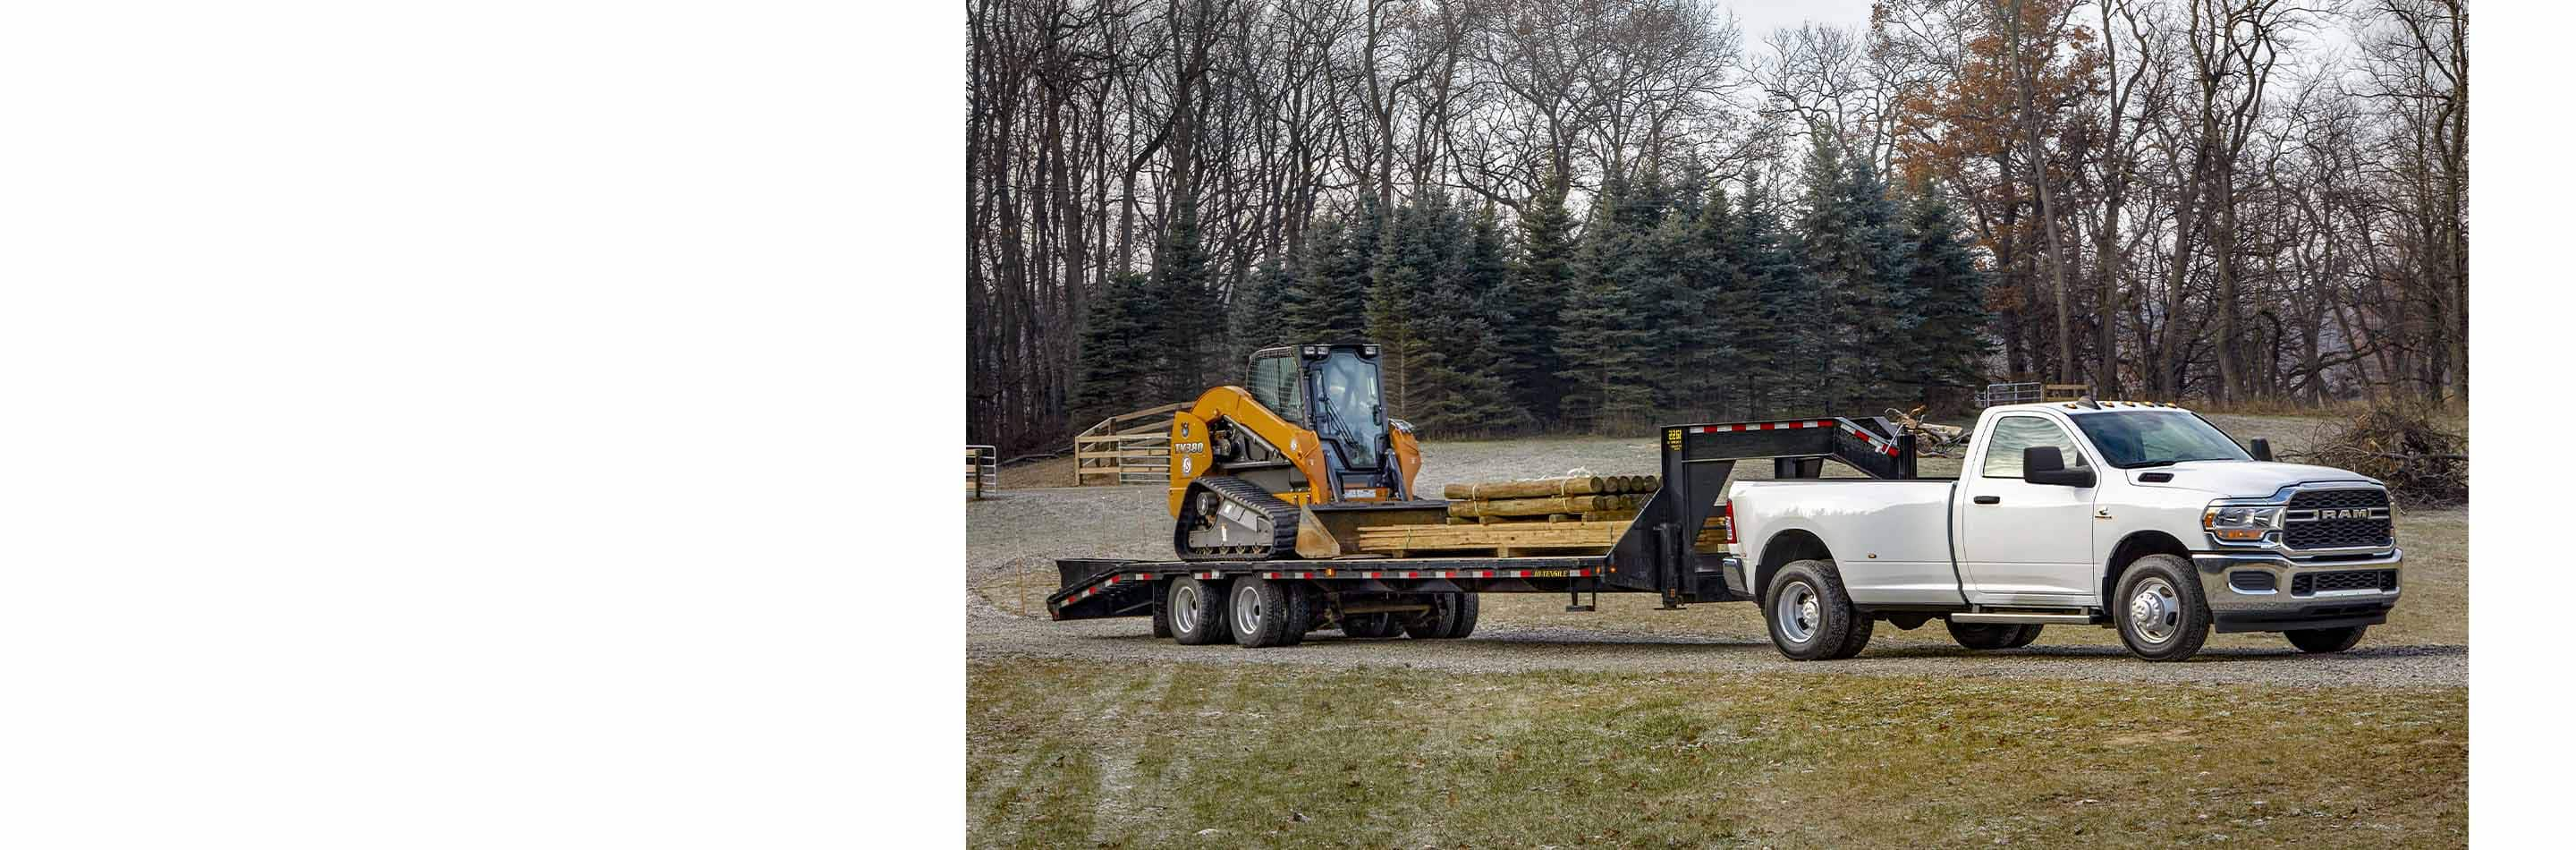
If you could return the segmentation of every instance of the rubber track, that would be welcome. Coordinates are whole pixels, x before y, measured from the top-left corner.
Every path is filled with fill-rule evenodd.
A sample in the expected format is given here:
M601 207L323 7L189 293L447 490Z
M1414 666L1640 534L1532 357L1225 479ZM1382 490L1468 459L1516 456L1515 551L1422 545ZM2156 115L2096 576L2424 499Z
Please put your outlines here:
M1196 482L1215 492L1220 498L1263 510L1270 518L1274 538L1266 553L1202 552L1191 550L1184 545L1189 517L1187 513L1176 523L1174 543L1176 551L1184 561L1265 560L1296 559L1295 544L1299 515L1297 508L1247 481L1235 477L1210 475L1199 478ZM1184 500L1184 510L1189 512L1196 499Z

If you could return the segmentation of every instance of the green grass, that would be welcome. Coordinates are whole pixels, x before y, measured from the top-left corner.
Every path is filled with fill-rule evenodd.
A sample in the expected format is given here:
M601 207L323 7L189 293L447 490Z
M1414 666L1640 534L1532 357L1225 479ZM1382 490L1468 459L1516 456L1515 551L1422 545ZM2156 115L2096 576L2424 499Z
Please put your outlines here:
M1020 660L968 665L968 839L973 846L1046 847L1261 846L1492 847L1569 846L2158 845L2217 842L2355 847L2466 842L2466 691L2112 685L2108 684L1808 675L1456 674L1395 669L1321 670L1289 665L1162 664L1145 667Z

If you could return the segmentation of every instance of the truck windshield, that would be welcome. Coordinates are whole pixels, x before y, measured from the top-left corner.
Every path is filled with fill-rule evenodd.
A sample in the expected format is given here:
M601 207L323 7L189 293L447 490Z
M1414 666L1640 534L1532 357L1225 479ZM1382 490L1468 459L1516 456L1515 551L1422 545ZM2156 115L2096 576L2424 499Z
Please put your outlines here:
M1354 469L1375 469L1378 464L1378 440L1381 404L1377 393L1379 382L1376 364L1350 351L1333 351L1315 371L1316 429L1319 436L1338 445L1346 462Z
M2227 435L2194 413L2177 410L2096 412L2071 417L2105 457L2106 464L2119 468L2162 465L2199 460L2247 460L2251 457Z

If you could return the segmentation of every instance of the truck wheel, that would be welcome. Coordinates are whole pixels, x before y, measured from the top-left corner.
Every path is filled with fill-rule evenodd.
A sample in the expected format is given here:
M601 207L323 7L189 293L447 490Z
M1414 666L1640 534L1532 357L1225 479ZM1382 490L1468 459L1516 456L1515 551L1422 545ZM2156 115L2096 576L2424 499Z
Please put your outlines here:
M1769 583L1763 609L1775 647L1785 656L1795 660L1823 660L1849 656L1838 655L1854 632L1861 614L1853 609L1831 561L1809 559L1791 562L1780 569ZM1864 644L1868 634L1860 634Z
M1975 650L1993 650L2011 648L2026 645L2029 638L2035 638L2038 627L2012 624L1949 622L1948 629L1955 642L1965 648Z
M1185 577L1173 581L1164 606L1171 636L1180 645L1207 645L1222 642L1230 637L1225 620L1225 584L1220 580L1203 580L1192 577Z
M1831 656L1828 660L1840 660L1855 657L1866 647L1874 631L1875 619L1867 616L1856 613L1853 620L1853 626L1847 634L1843 648Z
M2368 626L2354 626L2344 628L2292 630L2283 633L2294 646L2306 653L2334 653L2350 649L2360 641Z
M1479 594L1472 592L1456 594L1455 612L1450 619L1450 625L1444 637L1448 639L1462 639L1471 635L1477 624L1479 613Z
M2019 648L2032 644L2041 633L2044 626L2040 624L2028 624L2021 627L2020 634L2008 643L2005 648Z
M2138 657L2152 661L2180 661L2195 655L2210 633L2211 617L2192 566L2180 556L2157 554L2142 557L2130 565L2108 607L2124 643Z
M1233 582L1225 619L1237 644L1248 648L1257 648L1287 645L1300 635L1307 616L1303 610L1292 610L1292 590L1281 582L1256 578L1243 578Z

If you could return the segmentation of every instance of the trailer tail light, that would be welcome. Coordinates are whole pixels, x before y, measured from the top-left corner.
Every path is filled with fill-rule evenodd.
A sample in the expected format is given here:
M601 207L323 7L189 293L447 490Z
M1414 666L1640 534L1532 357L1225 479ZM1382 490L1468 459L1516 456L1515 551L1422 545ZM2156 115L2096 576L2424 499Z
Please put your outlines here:
M1736 543L1737 539L1731 501L1721 505L1721 512L1718 518L1719 528L1722 534L1723 542L1730 545Z

